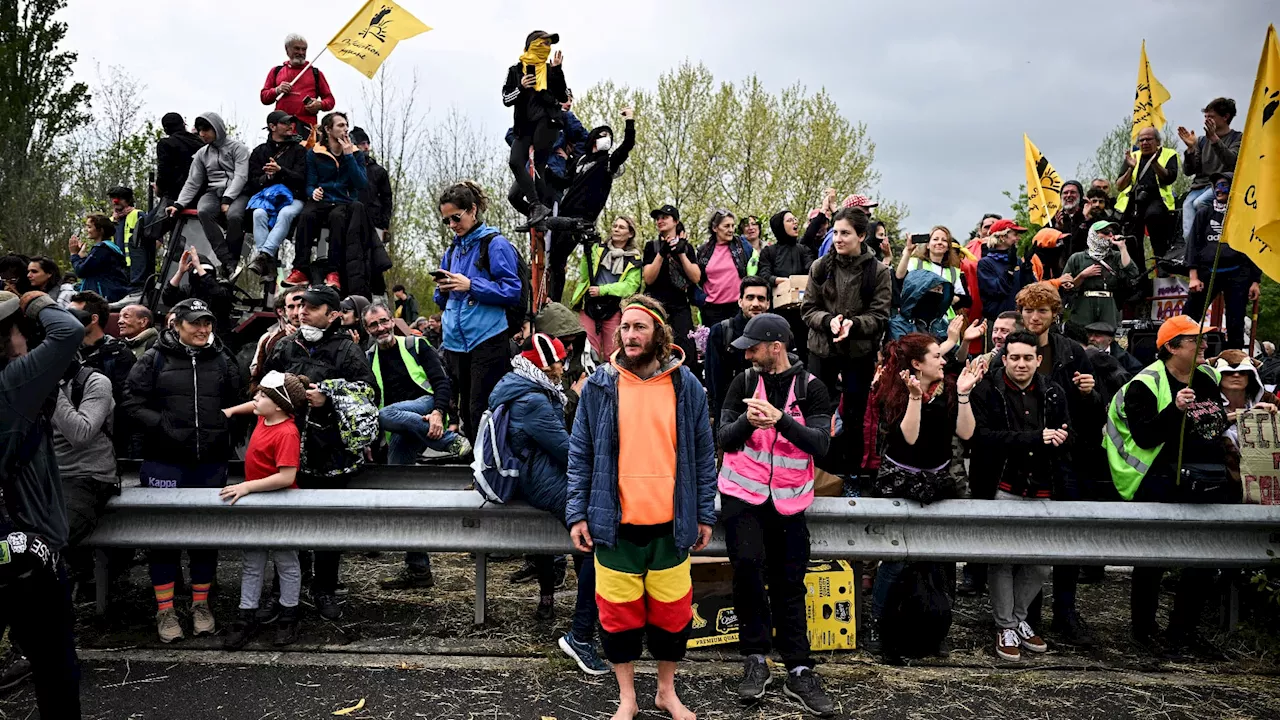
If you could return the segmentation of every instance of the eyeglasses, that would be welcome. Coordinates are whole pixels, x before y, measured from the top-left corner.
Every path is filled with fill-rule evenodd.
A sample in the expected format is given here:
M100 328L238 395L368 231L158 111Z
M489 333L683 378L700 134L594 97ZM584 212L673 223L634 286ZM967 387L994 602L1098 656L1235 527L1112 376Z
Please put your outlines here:
M1228 370L1219 372L1220 378L1226 379L1227 377L1244 376L1251 374L1247 371L1239 370Z
M460 223L465 214L461 213L455 213L455 214L444 216L440 219L445 226L458 223Z
M367 326L371 328L379 328L385 326L390 326L394 324L393 320L389 318L383 318L376 320L366 322Z

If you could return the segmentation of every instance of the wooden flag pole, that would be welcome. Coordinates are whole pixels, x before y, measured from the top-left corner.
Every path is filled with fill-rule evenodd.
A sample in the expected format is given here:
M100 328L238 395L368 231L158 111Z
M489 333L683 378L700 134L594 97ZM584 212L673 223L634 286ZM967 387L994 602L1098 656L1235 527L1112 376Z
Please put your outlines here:
M315 61L327 51L328 47L326 45L317 56L311 60L308 61L294 78L295 80L300 77L312 66ZM286 94L292 94L292 90L290 93L281 92L277 93L277 100ZM319 92L318 86L315 91Z

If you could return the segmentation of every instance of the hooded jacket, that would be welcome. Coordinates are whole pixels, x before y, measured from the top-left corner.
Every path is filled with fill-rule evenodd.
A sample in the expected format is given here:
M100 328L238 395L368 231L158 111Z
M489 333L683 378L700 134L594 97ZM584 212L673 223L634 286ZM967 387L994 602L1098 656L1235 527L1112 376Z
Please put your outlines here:
M188 177L193 156L205 145L198 136L178 125L171 133L166 127L167 136L157 141L156 152L157 171L155 180L159 197L173 201L179 196Z
M932 271L921 269L909 272L903 280L899 312L889 320L889 335L891 340L896 340L912 332L920 332L932 335L940 342L946 339L949 324L946 315L952 301L954 285ZM941 292L935 292L934 288L939 288Z
M456 237L442 259L441 269L467 276L471 281L470 290L445 293L437 288L433 298L442 309L443 349L455 352L469 352L482 343L508 330L506 307L518 304L521 296L522 281L517 272L517 255L511 243L495 229L482 223L478 223L468 234ZM492 234L488 250L489 271L479 268L481 239Z
M1225 211L1216 209L1216 198L1207 210L1197 213L1192 229L1191 235L1187 238L1185 260L1188 269L1196 269L1198 274L1205 274L1199 278L1207 284L1207 275L1212 269L1221 244L1220 256L1216 258L1219 273L1241 268L1250 282L1260 282L1261 272L1249 256L1222 242L1222 235L1225 224ZM1224 173L1230 183L1233 177L1233 173Z
M783 219L790 211L784 210L775 214L770 218L769 225L776 242L763 248L760 253L758 275L773 289L776 277L787 278L793 275L808 275L815 257L813 251L799 242L799 238L787 233Z
M1248 373L1248 384L1245 391L1244 411L1249 410L1259 403L1269 403L1280 408L1280 398L1265 389L1256 365L1240 350L1227 350L1222 353L1215 364L1215 369L1220 373L1228 371L1243 371ZM1240 466L1241 454L1239 446L1239 423L1238 418L1231 421L1224 434L1224 448L1226 452L1228 471L1233 481L1238 483L1241 479ZM1228 407L1228 401L1224 392L1222 399L1223 406Z
M91 369L85 378L78 406L73 400L74 381L83 366L75 362L68 370L58 392L54 394L55 405L51 420L54 432L53 441L61 475L64 481L70 478L88 478L105 483L116 483L118 479L115 450L112 439L115 408L112 384L109 378L102 373Z
M866 251L854 256L846 256L835 252L822 256L810 269L807 289L801 306L805 324L809 327L808 350L822 358L837 356L853 358L874 357L888 323L892 292L892 272L874 257L873 253ZM837 314L853 322L848 337L836 344L829 323ZM863 296L863 277L864 273L874 273L874 289L868 303Z
M635 120L629 119L626 123L622 142L611 150L596 151L596 142L607 132L611 139L616 137L610 125L602 125L591 130L585 143L586 153L573 158L568 169L569 185L560 204L560 215L578 218L594 223L602 212L609 198L614 180L622 174L623 166L635 144Z
M519 491L527 503L564 521L568 489L566 478L569 448L569 436L565 423L565 408L559 396L549 387L550 381L538 382L532 374L542 372L526 360L522 366L517 365L522 356L513 361L514 370L502 377L489 396L489 409L496 409L504 404L509 407L508 446L520 459Z
M232 447L229 422L222 409L237 404L242 398L239 372L235 361L215 335L207 346L197 348L183 345L174 330L166 330L152 348L139 359L130 372L126 386L124 406L133 424L143 430L142 459L177 465L224 463L229 459Z
M619 370L611 363L597 369L584 388L570 438L568 474L567 526L586 519L593 541L607 547L615 547L622 513L619 500L618 469L619 443L618 382ZM681 350L672 348L674 355L661 372L672 372L672 384L676 398L676 433L677 441L673 531L677 548L690 548L696 542L699 524L715 525L716 474L715 449L708 416L706 392L691 371L683 366Z
M228 137L224 121L217 113L207 112L200 115L214 128L215 140L196 151L185 183L174 205L180 210L191 206L201 191L217 193L222 203L229 204L244 193L249 180L249 150L244 144Z
M80 290L96 292L110 302L118 300L128 294L129 284L126 260L123 251L113 240L105 239L94 243L87 254L82 257L77 253L70 256L70 263L75 273L81 279Z
M1028 284L1035 282L1034 273L1029 259L1018 260L1016 248L1012 247L1006 250L986 249L977 265L978 284L982 308L982 316L992 322L1003 312L1016 309L1015 300L1017 293Z
M324 190L322 201L341 204L348 204L357 200L360 191L369 186L364 164L364 153L358 150L351 154L344 153L335 158L325 146L318 144L306 153L306 175L305 198L310 199L318 187Z
M364 153L364 167L367 180L366 186L358 193L359 199L366 207L369 219L375 228L384 230L389 228L393 211L393 194L387 170L377 163L371 153ZM416 313L410 318L405 318L407 322L417 317Z
M250 178L245 193L251 196L272 185L281 184L288 188L295 199L303 199L306 188L306 161L307 151L294 139L277 142L268 137L267 141L256 147L250 155L248 163ZM269 178L262 169L272 157L281 168Z

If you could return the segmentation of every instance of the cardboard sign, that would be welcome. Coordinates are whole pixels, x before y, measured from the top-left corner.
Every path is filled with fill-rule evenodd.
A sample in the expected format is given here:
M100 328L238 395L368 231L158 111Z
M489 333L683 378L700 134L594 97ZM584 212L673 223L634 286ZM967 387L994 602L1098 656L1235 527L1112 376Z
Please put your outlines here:
M792 275L775 287L773 298L773 309L778 309L792 307L798 307L803 301L805 292L807 288L808 275Z
M1153 282L1154 299L1152 300L1151 319L1162 321L1183 314L1185 298L1189 293L1189 287L1186 279L1179 277L1156 277Z
M1240 415L1237 424L1239 434L1241 457L1241 477L1244 490L1244 502L1249 504L1280 505L1280 434L1277 423L1277 415L1264 411L1252 411Z

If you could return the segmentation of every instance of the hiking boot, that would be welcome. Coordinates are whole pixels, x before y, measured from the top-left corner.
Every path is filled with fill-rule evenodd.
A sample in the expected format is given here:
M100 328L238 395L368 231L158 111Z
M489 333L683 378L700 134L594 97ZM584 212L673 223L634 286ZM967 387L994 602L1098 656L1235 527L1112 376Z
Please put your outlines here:
M879 633L879 622L875 618L868 615L870 619L865 628L859 628L858 633L857 642L860 648L872 654L880 654L882 650L882 645Z
M274 259L268 254L264 252L258 252L252 262L248 265L247 270L261 276L265 276L271 274L272 267L274 263Z
M597 651L594 643L588 642L584 643L577 640L572 633L567 633L559 638L558 645L563 652L576 662L579 668L585 673L595 676L607 674L610 670L609 664L602 659Z
M335 595L326 593L315 596L315 607L321 617L326 620L335 621L341 618L343 613L342 609Z
M550 216L551 210L543 204L535 202L530 207L530 211L528 217L528 226L532 227L536 226L544 221Z
M536 622L549 623L553 621L555 616L555 611L554 596L541 596L534 616Z
M255 621L260 625L270 625L277 621L282 609L282 607L277 600L264 608L260 608L255 611Z
M169 643L184 639L184 634L174 609L168 608L157 613L156 619L159 638L163 643Z
M257 609L241 609L237 618L231 625L228 633L223 640L223 650L240 650L249 642L256 633L259 627L256 619Z
M275 630L272 645L278 647L289 645L296 641L298 635L299 615L297 607L282 607Z
M4 670L0 674L0 692L6 692L17 687L27 680L32 674L32 667L30 661L24 656L17 653L11 646L4 656L5 662Z
M1017 633L1022 647L1029 651L1036 653L1045 653L1048 649L1047 643L1037 635L1030 625L1025 621L1018 624Z
M783 689L784 694L793 699L797 700L809 712L820 717L827 717L834 713L834 704L822 689L820 679L810 668L804 667L788 672L786 682Z
M335 289L341 291L340 275L336 272L330 272L325 277L324 284L332 286Z
M743 660L743 676L737 690L739 700L745 703L750 703L762 698L771 682L771 672L764 656L754 653Z
M285 285L306 285L310 283L310 279L308 275L297 269L293 269L286 278L284 282Z
M1060 617L1055 612L1055 618L1051 628L1052 634L1056 641L1062 644L1085 648L1094 646L1094 639L1082 619L1073 611L1064 613Z
M472 445L466 436L459 434L449 446L449 452L452 457L464 457L472 452Z
M517 570L509 576L508 581L513 584L523 584L533 582L537 577L537 570L532 560L526 559L523 565Z
M216 272L217 278L221 281L227 281L231 280L236 271L237 261L230 259L225 260L221 260Z
M381 579L379 584L382 589L391 591L415 589L427 589L434 586L434 578L431 570L421 571L415 571L404 566L398 574Z
M995 650L996 656L1000 659L1011 662L1020 662L1022 658L1020 647L1021 647L1021 642L1017 632L1012 629L1001 629L996 631L996 639Z
M212 612L207 602L192 603L191 609L193 636L210 635L216 631L216 623Z

